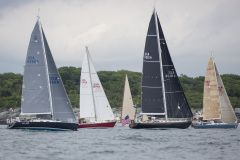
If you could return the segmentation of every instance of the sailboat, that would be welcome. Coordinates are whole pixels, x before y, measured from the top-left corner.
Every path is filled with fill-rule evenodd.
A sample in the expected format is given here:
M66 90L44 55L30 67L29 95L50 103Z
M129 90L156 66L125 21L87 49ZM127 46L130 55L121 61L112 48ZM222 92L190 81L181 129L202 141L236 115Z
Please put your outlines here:
M169 52L167 45L156 11L154 9L149 25L147 34L143 59L142 80L142 92L141 97L142 111L143 119L130 124L129 127L138 129L139 128L158 128L162 129L173 128L179 128L183 129L188 128L191 124L193 115L187 101L182 88ZM145 114L148 118L144 118Z
M77 130L78 124L74 114L68 97L62 81L56 66L51 52L44 33L42 26L38 17L37 21L31 35L30 42L28 48L24 69L23 82L22 88L21 111L20 116L10 120L8 126L9 129L21 129L44 130L62 131L71 130Z
M238 125L236 116L230 102L223 83L213 58L211 55L208 65L205 77L204 89L203 102L203 121L200 121L200 123L195 124L192 126L196 129L220 128L237 128Z
M127 120L126 117L129 119L128 121L134 120L135 118L135 110L133 102L130 88L128 78L126 73L125 80L123 96L122 107L121 117L121 121L124 126L125 123L129 123L125 120Z
M80 117L79 124L78 128L105 128L114 127L116 122L115 119L114 115L103 88L96 71L93 64L88 48L89 47L86 47L86 51L83 60L82 65L80 85Z

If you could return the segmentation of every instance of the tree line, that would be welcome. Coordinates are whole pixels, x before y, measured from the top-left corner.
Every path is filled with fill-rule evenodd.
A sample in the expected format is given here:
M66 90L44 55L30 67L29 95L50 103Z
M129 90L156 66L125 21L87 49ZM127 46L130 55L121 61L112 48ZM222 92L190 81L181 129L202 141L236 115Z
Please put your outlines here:
M125 75L126 73L128 76L129 82L134 103L134 104L138 104L139 108L141 105L141 73L124 70L120 70L118 71L99 71L98 74L103 87L110 103L111 107L120 109L122 104L123 91L124 87ZM17 108L21 106L22 80L22 74L5 73L0 75L0 108ZM194 77L196 78L188 77L187 75L181 74L179 78L189 104L192 109L201 109L203 104L203 96L204 76ZM68 94L70 100L73 107L79 108L80 78L81 68L71 67L61 67L58 69L61 76L63 83ZM232 105L235 108L240 108L240 75L229 74L225 74L220 76L221 77Z

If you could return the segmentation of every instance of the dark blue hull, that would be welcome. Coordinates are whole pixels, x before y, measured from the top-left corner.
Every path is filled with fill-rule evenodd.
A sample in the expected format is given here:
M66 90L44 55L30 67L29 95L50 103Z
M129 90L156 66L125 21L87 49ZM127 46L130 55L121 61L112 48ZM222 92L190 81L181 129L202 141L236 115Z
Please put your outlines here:
M192 127L195 129L236 129L238 126L238 124L209 124L207 125L193 125Z
M22 129L37 130L41 130L58 131L66 131L71 130L76 131L78 127L78 124L76 123L57 122L33 122L26 121L22 122L15 122L11 124L9 124L7 128L10 129Z
M188 128L191 124L192 122L190 121L186 121L188 122L179 122L175 123L177 122L168 123L170 122L166 123L131 123L129 126L130 128L135 129L169 129L173 128L184 129Z

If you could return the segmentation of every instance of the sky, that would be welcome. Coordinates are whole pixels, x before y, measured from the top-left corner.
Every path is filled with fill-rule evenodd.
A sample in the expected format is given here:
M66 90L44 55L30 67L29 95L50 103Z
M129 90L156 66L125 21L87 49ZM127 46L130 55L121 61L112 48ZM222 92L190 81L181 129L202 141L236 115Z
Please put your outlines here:
M93 62L97 71L104 70L108 71L127 70L141 72L146 35L150 19L155 5L170 53L178 75L185 74L190 77L204 76L209 59L212 52L220 74L236 74L240 75L240 17L240 0L169 0L132 0L44 0L0 0L0 73L10 72L23 74L23 71L29 42L32 31L37 20L38 9L41 23L57 67L68 66L81 67L85 46L88 46Z

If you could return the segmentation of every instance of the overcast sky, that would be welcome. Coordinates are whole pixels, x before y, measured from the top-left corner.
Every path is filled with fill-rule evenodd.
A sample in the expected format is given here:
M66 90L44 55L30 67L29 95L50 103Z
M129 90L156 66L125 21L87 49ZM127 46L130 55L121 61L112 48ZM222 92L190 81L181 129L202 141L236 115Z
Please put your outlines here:
M89 46L89 50L97 71L104 70L113 70L115 71L123 69L141 72L142 68L142 60L148 26L153 10L154 0L45 0L0 0L0 73L11 72L22 74L31 33L36 22L37 18L38 8L40 9L40 19L48 42L57 66L57 67L68 66L81 67L85 45ZM212 51L214 51L215 61L220 74L232 73L240 75L240 0L234 0L157 0L155 7L158 15L167 41L171 56L178 74L185 74L191 77L204 76L209 59Z

